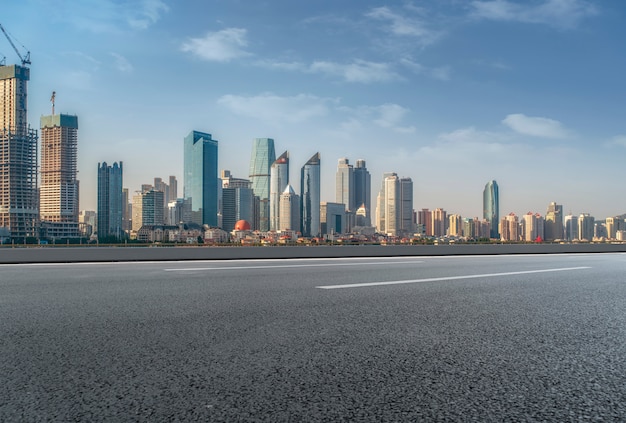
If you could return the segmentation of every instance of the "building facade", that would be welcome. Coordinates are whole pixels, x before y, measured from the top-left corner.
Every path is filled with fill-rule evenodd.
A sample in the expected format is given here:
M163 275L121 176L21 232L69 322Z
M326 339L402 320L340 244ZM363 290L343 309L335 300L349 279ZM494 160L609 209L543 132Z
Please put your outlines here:
M30 77L30 70L24 66L13 65L0 67L0 230L9 234L12 239L18 240L36 236L38 227L39 215L38 205L37 174L38 159L37 154L37 131L30 128L27 119L27 83Z
M367 169L365 160L360 159L356 161L356 165L354 168L354 202L356 209L362 208L366 209L361 214L365 219L360 221L357 214L357 226L371 226L371 213L372 209L371 202L371 175Z
M300 199L293 189L291 185L287 185L281 195L279 203L280 205L280 218L276 231L295 231L297 232L300 226Z
M355 204L355 186L353 166L349 164L349 160L346 158L340 158L338 162L335 181L335 203L343 204L346 210L354 212L356 207Z
M496 181L492 180L486 184L483 193L483 218L490 222L491 229L490 234L490 238L495 239L499 238L498 228L499 218L499 188Z
M274 140L270 138L256 138L253 142L253 146L249 171L249 176L254 194L259 200L259 210L258 215L252 225L254 230L267 231L270 229L270 209L269 202L271 165L276 160L275 151Z
M279 230L280 224L280 214L281 210L280 203L282 195L289 184L289 154L287 150L272 163L270 170L270 196L269 200L270 210L270 230L276 231Z
M548 241L560 240L564 238L564 231L563 212L562 205L559 205L555 202L551 202L548 207L545 218L544 229L545 240Z
M213 139L211 134L196 131L192 131L184 140L184 198L191 204L191 222L201 225L218 226L219 196L220 181L218 177L218 141Z
M303 237L316 237L320 235L320 194L321 190L320 167L320 154L318 152L309 159L301 169L301 204L300 208L301 226L301 232Z
M123 165L120 160L119 165L116 161L111 167L106 162L98 163L98 187L97 210L97 217L98 239L103 240L120 241L123 237Z

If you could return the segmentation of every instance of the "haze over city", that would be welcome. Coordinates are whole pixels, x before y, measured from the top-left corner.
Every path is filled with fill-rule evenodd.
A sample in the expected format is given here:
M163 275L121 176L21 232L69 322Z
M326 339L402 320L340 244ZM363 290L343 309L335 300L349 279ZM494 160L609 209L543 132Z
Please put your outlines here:
M589 213L601 219L626 212L621 171L626 144L622 105L626 62L621 51L626 7L619 2L571 0L511 1L363 2L318 2L302 4L285 1L258 2L188 1L61 1L53 3L28 0L5 7L2 23L16 40L30 51L32 62L28 96L30 125L38 129L39 116L50 114L50 94L56 90L56 112L79 115L78 155L81 209L95 209L97 162L124 161L124 186L133 191L156 178L174 175L183 183L183 139L192 129L207 132L219 141L219 169L229 169L235 177L247 178L253 138L273 137L277 151L289 150L292 164L291 178L297 186L299 167L318 150L321 154L322 201L333 201L335 172L338 158L365 159L372 178L372 195L379 190L383 171L413 178L415 209L440 207L467 217L482 216L482 191L486 182L496 178L500 187L500 213L545 212L548 202L557 201L567 213ZM19 62L5 39L0 49L8 64Z

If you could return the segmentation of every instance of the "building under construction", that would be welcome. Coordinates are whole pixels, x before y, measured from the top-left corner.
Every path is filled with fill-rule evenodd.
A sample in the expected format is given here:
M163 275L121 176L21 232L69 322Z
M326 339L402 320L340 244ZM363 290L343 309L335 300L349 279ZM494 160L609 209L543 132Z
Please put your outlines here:
M36 237L38 224L37 158L37 131L30 128L27 121L27 84L30 73L28 67L16 65L0 66L0 238L7 237L17 241L24 240L29 237Z

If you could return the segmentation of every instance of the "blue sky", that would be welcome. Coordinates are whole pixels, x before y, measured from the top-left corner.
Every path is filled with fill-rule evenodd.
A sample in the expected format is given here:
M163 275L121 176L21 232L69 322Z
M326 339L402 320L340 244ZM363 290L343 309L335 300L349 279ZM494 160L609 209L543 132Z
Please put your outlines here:
M365 159L371 173L374 199L383 173L391 171L414 179L416 209L440 207L468 218L482 215L482 188L492 178L500 183L501 214L535 212L544 213L549 202L556 201L575 214L587 212L601 218L626 212L624 159L626 155L625 80L626 3L619 0L440 0L404 2L347 1L147 0L24 0L4 5L0 21L11 35L30 50L32 60L28 102L31 125L39 127L39 116L50 113L50 94L56 90L56 111L79 115L79 178L81 182L81 209L95 209L97 163L124 161L124 185L133 191L157 177L177 176L182 190L183 137L193 129L211 133L220 143L219 169L230 169L236 177L247 177L253 137L274 137L278 154L290 150L292 184L299 190L299 168L318 150L322 158L322 201L334 201L334 177L338 158ZM0 50L10 64L18 61L7 40L1 39Z

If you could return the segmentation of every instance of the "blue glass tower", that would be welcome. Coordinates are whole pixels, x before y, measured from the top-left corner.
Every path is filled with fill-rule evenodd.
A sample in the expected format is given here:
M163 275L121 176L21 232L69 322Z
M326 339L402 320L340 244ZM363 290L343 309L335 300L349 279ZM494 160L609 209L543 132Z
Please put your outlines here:
M101 240L112 238L116 240L121 240L123 231L122 224L123 198L123 166L121 161L110 166L105 162L98 164L98 187L97 210L98 221L97 225L98 237Z
M497 239L500 237L498 228L499 222L499 193L497 181L493 180L486 184L483 194L483 218L490 222L490 238Z
M301 232L303 237L316 237L320 235L320 187L321 183L320 176L320 154L316 152L305 164L301 169L301 202L300 213L302 225L301 226Z
M219 185L220 181L218 177L218 141L213 139L210 134L196 131L192 131L184 140L184 198L191 202L191 222L201 225L206 224L215 228L218 224L218 205Z
M262 231L270 231L270 183L271 165L276 161L274 142L272 138L256 138L253 143L253 147L250 164L249 178L252 184L252 188L255 196L259 198L260 207L259 208L259 215L258 222L253 223L253 228Z

